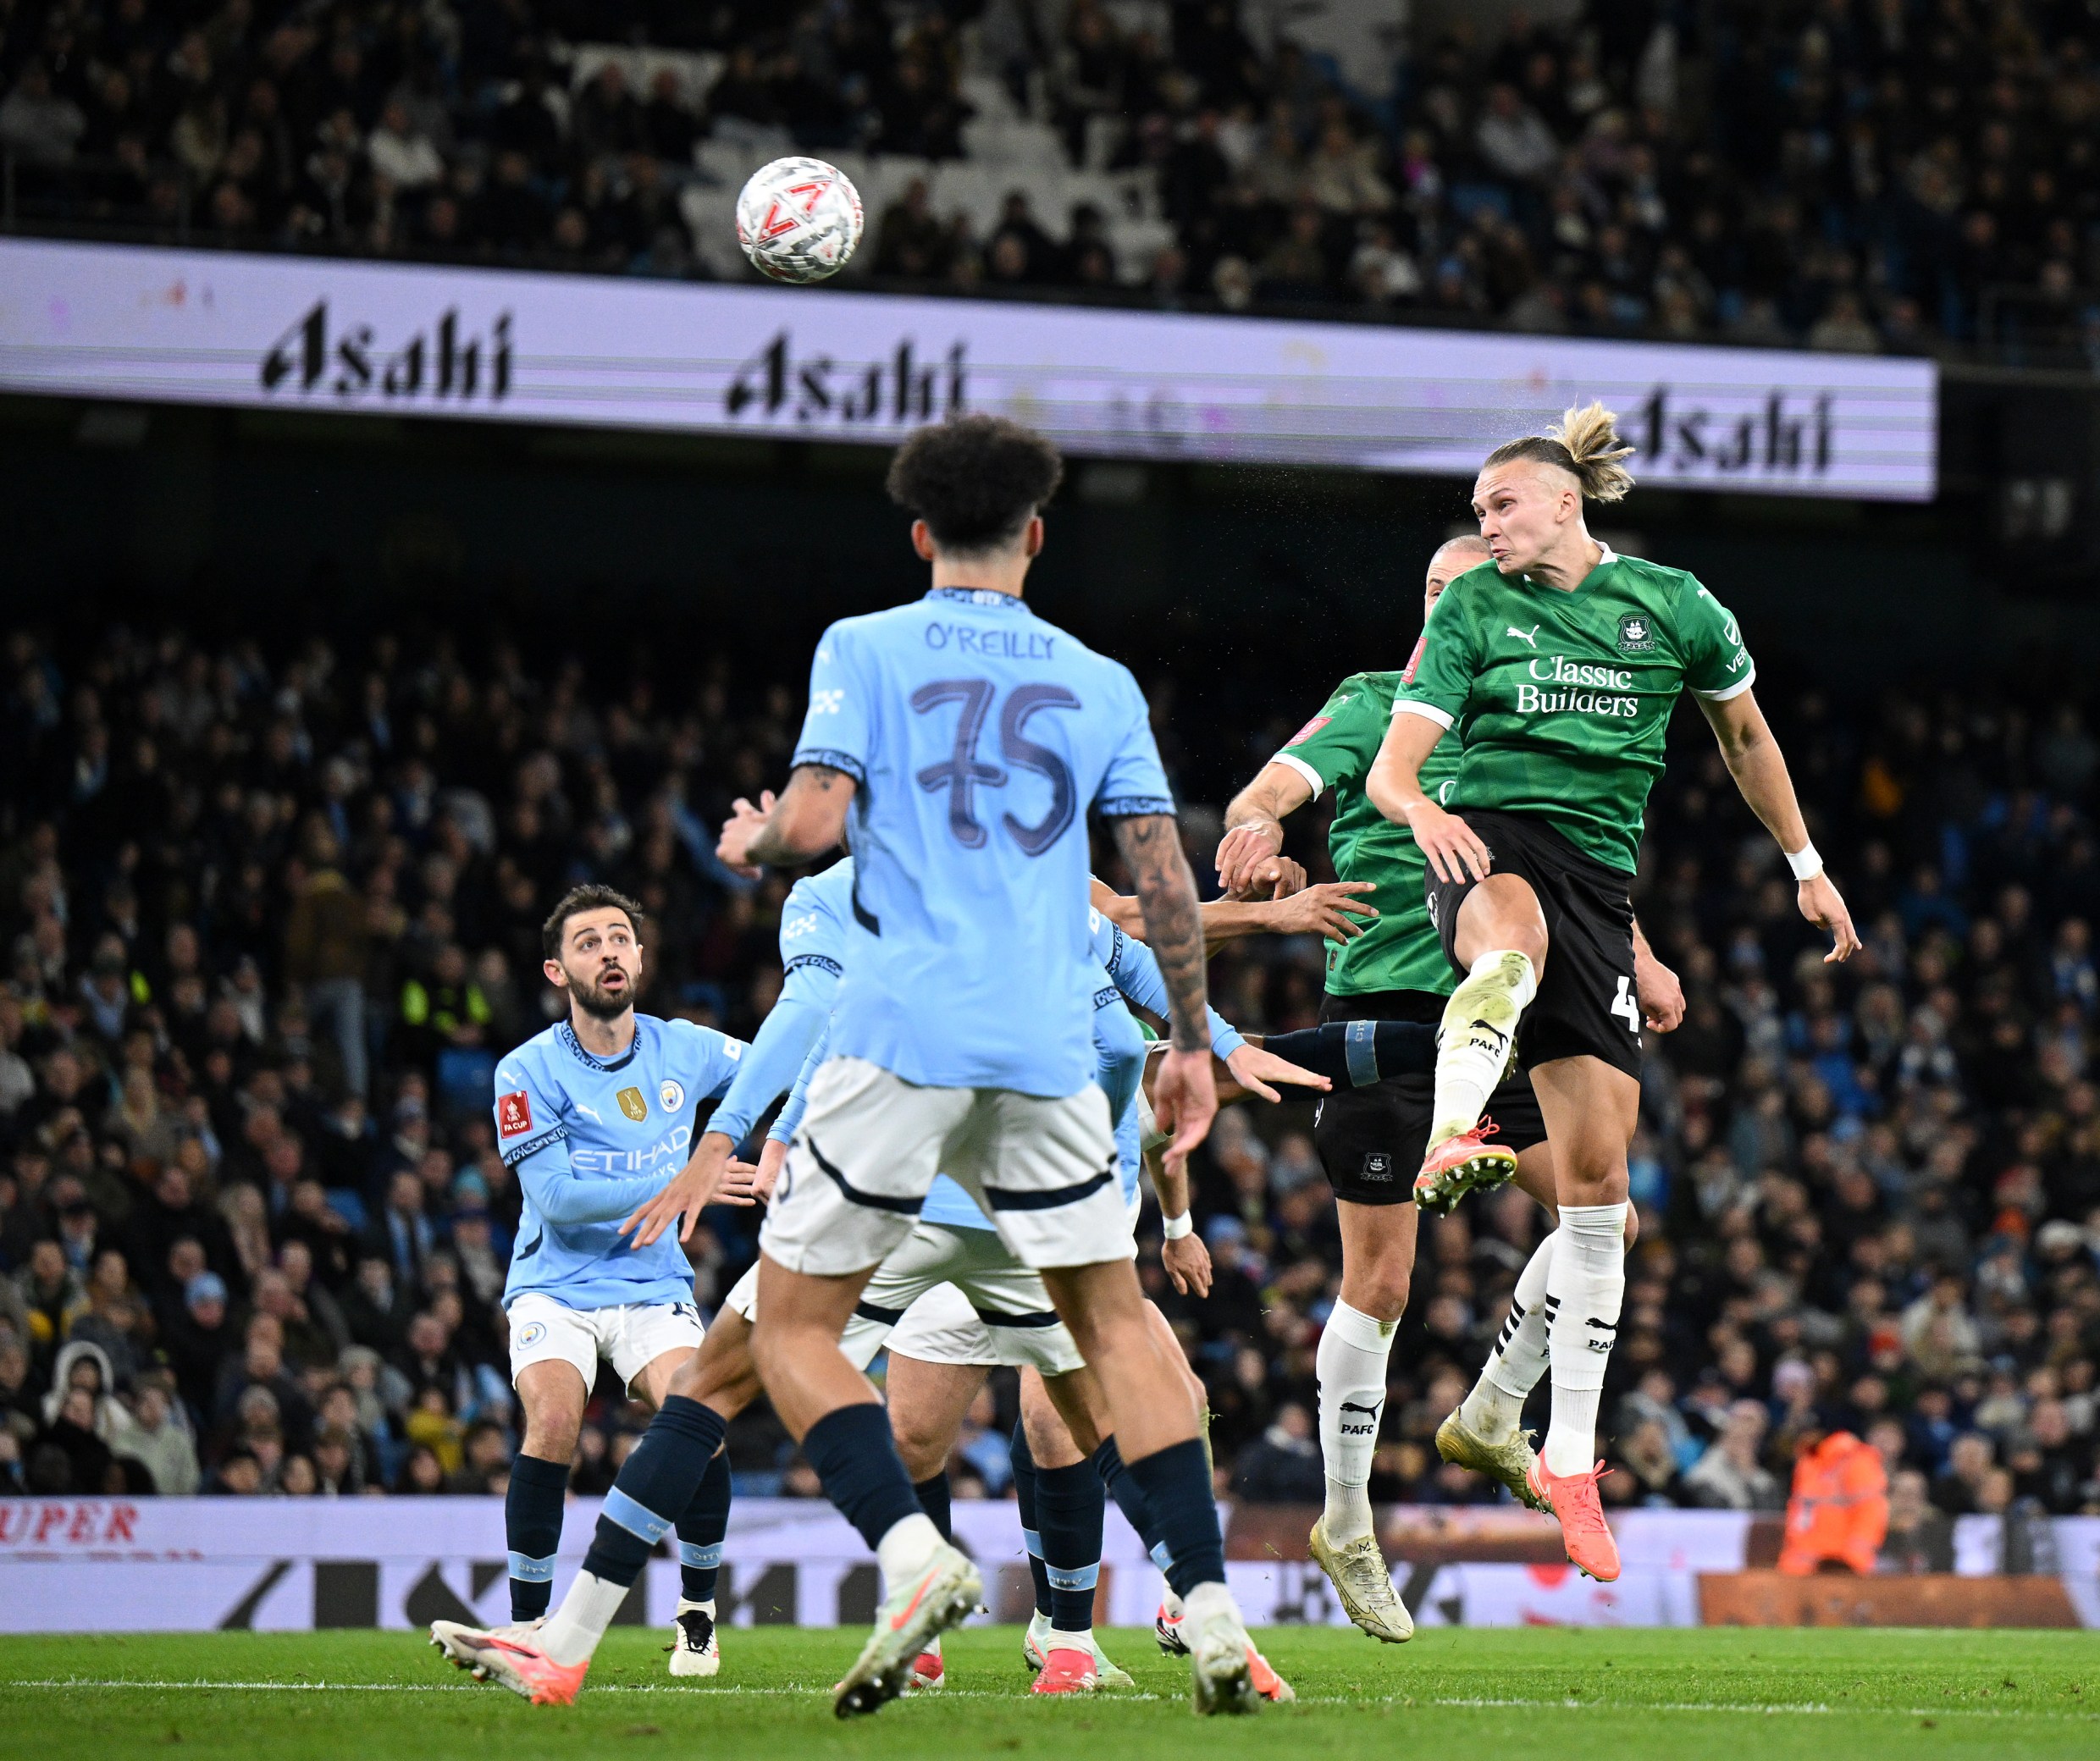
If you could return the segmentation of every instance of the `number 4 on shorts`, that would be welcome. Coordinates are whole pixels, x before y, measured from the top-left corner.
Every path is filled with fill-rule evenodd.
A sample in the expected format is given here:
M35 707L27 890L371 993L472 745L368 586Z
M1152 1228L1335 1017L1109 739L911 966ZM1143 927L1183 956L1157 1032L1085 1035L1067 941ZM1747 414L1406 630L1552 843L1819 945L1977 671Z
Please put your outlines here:
M1640 1018L1638 1002L1632 991L1630 979L1622 975L1618 978L1616 993L1609 1007L1610 1013L1623 1017L1630 1030L1638 1034L1640 1029Z

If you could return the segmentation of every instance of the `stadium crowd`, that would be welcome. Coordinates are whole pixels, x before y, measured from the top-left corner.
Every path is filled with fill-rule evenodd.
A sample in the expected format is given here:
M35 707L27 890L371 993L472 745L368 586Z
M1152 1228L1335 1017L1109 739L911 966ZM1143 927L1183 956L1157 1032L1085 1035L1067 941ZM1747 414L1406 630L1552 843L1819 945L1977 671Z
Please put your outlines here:
M865 155L926 171L968 155L989 157L1012 190L995 213L939 205L920 177L873 213L859 270L889 284L1088 294L1179 306L1350 307L1478 324L1910 351L1976 342L2088 351L2100 347L2100 69L2092 10L2081 0L1588 0L1554 24L1512 10L1405 31L1377 75L1305 47L1236 0L856 0L671 7L622 0L66 0L49 8L0 0L0 130L11 224L219 244L682 275L740 272L719 202L688 211L681 195L780 152ZM1096 200L1065 201L1064 173L1079 166L1141 174L1128 199L1163 226L1131 233Z
M539 673L511 649L378 638L355 656L314 642L283 654L113 629L77 649L14 635L0 674L0 1491L325 1494L500 1491L517 1438L499 1300L519 1196L492 1142L493 1059L552 1017L539 963L541 916L572 879L608 879L646 903L650 1007L751 1034L776 992L782 878L749 885L715 864L712 829L732 797L779 781L798 720L795 687L732 688L726 660L671 693L637 676L596 692L579 664ZM1943 1565L1954 1514L2100 1510L2100 840L2092 819L2100 743L2075 707L1899 692L1856 712L1814 692L1772 702L1812 823L1864 930L1865 952L1831 969L1704 734L1688 726L1651 815L1638 903L1655 947L1683 974L1689 1013L1674 1035L1650 1038L1632 1185L1642 1217L1605 1414L1618 1503L1777 1509L1797 1450L1841 1427L1882 1452L1893 1482L1893 1563ZM1253 1500L1318 1499L1313 1348L1338 1283L1339 1239L1303 1107L1228 1111L1197 1162L1196 1213L1219 1272L1208 1302L1175 1297L1149 1249L1145 1276L1210 1388L1221 1486ZM1372 1487L1379 1499L1477 1501L1486 1486L1437 1461L1429 1438L1484 1359L1541 1218L1513 1191L1426 1227ZM1294 938L1238 944L1213 963L1214 999L1249 1030L1313 1023L1322 950ZM1208 745L1181 720L1165 747L1184 800L1219 799L1288 734L1302 704L1279 704L1274 724ZM644 1417L601 1385L572 1483L602 1491ZM693 1250L700 1301L710 1306L752 1254L750 1213L715 1211ZM763 1416L731 1434L744 1491L815 1489ZM986 1400L957 1455L958 1490L1001 1492L1009 1479L996 1401ZM1189 805L1188 842L1205 875L1218 815ZM1296 847L1324 872L1318 825L1305 814Z

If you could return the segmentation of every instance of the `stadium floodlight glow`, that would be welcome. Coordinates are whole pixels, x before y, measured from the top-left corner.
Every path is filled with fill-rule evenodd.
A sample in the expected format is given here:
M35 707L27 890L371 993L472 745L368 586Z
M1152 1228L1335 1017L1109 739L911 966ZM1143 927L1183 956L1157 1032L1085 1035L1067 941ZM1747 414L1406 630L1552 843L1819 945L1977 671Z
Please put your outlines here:
M890 444L915 425L964 408L1024 418L1078 455L1282 463L1469 477L1494 444L1594 397L1619 411L1644 486L1905 501L1929 500L1937 490L1937 369L1931 362L1809 352L1020 304L8 240L0 240L0 389L71 395L815 438Z

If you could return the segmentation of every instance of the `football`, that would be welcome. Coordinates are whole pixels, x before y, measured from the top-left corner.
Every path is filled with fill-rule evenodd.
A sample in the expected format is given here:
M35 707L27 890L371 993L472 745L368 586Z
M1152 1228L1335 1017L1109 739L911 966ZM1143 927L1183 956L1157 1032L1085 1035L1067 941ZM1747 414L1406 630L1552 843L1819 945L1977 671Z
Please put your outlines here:
M748 259L765 276L784 282L807 284L836 273L852 257L863 230L863 209L858 191L844 174L823 160L793 156L771 162L754 174L740 193L736 209L738 240Z

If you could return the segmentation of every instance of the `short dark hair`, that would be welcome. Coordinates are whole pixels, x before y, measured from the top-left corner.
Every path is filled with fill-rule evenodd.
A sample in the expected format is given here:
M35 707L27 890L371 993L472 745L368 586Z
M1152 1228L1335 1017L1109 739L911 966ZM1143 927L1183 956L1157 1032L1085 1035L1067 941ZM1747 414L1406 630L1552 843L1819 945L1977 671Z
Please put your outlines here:
M1049 438L1020 423L985 413L957 417L920 429L902 445L892 459L886 484L891 499L926 522L937 547L968 555L1000 549L1012 544L1033 516L1051 500L1061 481L1064 461Z
M564 941L566 922L577 914L603 908L617 908L625 914L638 941L644 922L642 910L637 901L610 886L594 883L576 886L562 897L542 926L544 958L557 958Z

